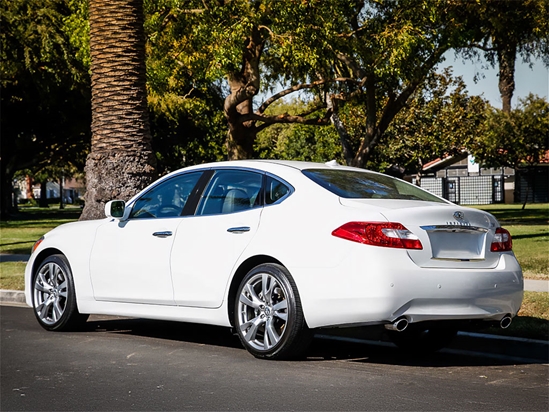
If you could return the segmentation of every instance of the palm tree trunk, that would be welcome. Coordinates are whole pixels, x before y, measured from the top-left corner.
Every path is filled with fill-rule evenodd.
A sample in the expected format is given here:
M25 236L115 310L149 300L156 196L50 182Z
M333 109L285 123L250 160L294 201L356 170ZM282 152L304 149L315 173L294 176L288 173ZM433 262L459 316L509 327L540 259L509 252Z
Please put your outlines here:
M85 206L80 220L95 219L104 217L103 209L106 202L113 199L127 200L153 181L156 176L155 170L156 160L151 147L151 137L147 104L145 60L145 38L143 24L143 0L90 0L90 39L92 82L92 147L85 166L86 180Z

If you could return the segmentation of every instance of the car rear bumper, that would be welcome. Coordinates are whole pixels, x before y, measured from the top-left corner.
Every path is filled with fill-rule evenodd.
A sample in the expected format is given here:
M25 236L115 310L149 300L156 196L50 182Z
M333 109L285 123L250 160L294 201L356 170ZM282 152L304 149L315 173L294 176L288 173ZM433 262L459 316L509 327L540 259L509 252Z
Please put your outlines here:
M396 319L404 317L411 323L429 321L458 320L475 320L498 321L507 315L516 316L522 302L524 285L521 269L513 254L503 254L495 269L462 269L420 268L402 254L388 253L389 264L383 265L373 263L367 264L364 259L346 258L337 267L324 270L318 268L297 270L296 277L307 324L310 328L391 323ZM379 257L372 262L385 261Z

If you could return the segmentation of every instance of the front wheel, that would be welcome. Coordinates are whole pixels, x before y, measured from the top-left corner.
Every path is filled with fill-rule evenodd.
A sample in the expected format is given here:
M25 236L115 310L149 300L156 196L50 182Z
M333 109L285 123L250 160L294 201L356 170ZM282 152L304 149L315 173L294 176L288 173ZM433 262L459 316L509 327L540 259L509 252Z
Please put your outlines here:
M41 326L48 330L53 330L58 331L69 330L81 325L86 321L88 315L82 315L78 312L73 279L69 264L65 256L57 254L47 257L39 266L34 276L32 286L33 306L35 315Z
M277 264L263 264L252 269L243 279L237 291L234 322L239 338L246 349L257 358L272 359L287 359L301 355L307 348L311 340L311 335L305 321L297 288L293 279L287 269Z

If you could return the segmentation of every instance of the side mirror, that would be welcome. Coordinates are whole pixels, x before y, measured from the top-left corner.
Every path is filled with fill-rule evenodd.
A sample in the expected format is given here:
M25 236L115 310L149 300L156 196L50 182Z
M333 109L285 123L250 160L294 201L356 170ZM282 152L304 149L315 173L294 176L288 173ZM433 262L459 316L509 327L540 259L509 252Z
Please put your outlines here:
M125 208L125 202L121 200L111 200L105 204L105 215L109 218L114 218L120 220L126 220L127 218L126 214L130 210Z

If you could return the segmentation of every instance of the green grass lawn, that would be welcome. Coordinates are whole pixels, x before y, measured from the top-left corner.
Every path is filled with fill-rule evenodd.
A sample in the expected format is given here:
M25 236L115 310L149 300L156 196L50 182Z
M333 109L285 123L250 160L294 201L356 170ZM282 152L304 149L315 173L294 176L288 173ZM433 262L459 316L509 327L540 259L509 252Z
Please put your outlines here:
M524 277L532 279L542 279L549 280L549 204L528 204L523 211L521 204L501 204L474 206L472 207L487 211L495 216L499 221L502 226L509 230L513 238L513 249L516 256L523 269Z
M61 210L52 208L22 208L19 214L15 215L12 220L4 221L0 221L0 253L21 254L29 254L34 243L44 234L54 228L62 224L77 220L81 214L81 209L72 207Z
M9 290L24 290L24 272L26 264L25 262L0 262L0 289Z
M512 336L532 339L549 340L549 294L545 292L533 292L525 291L523 303L517 317L514 318L510 327L506 329L502 329L497 327L493 327L479 331L481 332L506 336Z

